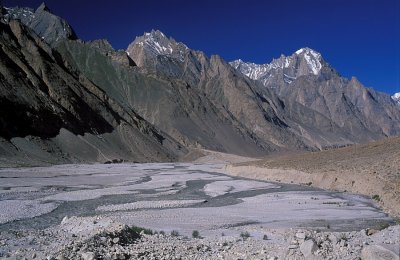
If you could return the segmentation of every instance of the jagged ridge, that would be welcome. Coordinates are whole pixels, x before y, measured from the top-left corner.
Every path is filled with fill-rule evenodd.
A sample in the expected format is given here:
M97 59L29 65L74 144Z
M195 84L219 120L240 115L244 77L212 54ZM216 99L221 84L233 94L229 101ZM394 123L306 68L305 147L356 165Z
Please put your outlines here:
M63 19L51 13L50 9L45 5L47 4L43 3L35 10L28 8L24 7L4 8L3 13L3 20L7 22L14 19L20 20L23 24L34 30L37 35L39 36L49 44L53 46L62 41L66 39L76 39L78 38L76 34L70 25Z
M389 95L366 88L354 78L350 80L342 77L323 59L321 54L309 48L303 48L289 56L282 56L268 64L260 65L238 61L229 64L217 55L209 57L202 52L189 49L185 44L176 41L156 29L137 38L123 51L117 51L105 40L86 42L74 40L74 34L58 34L68 28L64 20L50 13L48 7L42 6L34 12L23 8L16 17L36 16L36 12L44 14L35 22L24 22L33 32L23 26L13 34L18 39L26 39L42 50L39 55L25 43L19 51L32 69L23 67L25 71L35 70L30 79L31 83L23 81L18 84L29 87L35 97L41 91L51 96L51 102L44 103L55 123L46 129L46 115L29 99L25 100L28 107L34 107L35 118L28 113L17 115L15 122L4 116L3 121L16 129L15 133L22 129L18 121L42 120L43 128L26 129L15 136L1 132L6 139L3 146L22 141L21 137L26 136L38 137L34 146L49 138L53 148L60 150L59 155L72 159L64 151L70 151L76 159L104 161L106 157L130 154L126 158L145 160L167 160L179 156L193 148L203 148L238 154L258 156L266 153L290 149L313 150L346 145L356 142L362 142L400 134L400 111ZM77 147L85 147L89 143L100 155L88 156L66 147L65 139L57 134L65 135L63 128L68 130ZM64 77L72 78L66 81L72 86L60 84L60 91L51 84ZM11 73L13 84L0 86L6 89L16 88L18 78L17 73ZM89 91L83 100L74 98L67 92L62 92L63 88L72 90L78 97ZM13 23L10 9L6 9L5 27ZM4 98L13 106L19 103L9 95ZM15 94L20 98L26 98L23 87ZM97 134L107 145L93 139ZM56 34L46 34L54 28L56 20ZM4 71L11 68L10 64L4 63ZM115 145L123 147L118 153L115 149ZM105 156L105 146L112 152ZM2 77L7 78L10 73L4 72ZM54 130L44 136L45 130ZM3 40L3 46L8 46L8 42ZM58 91L65 94L54 95ZM20 144L15 145L25 151ZM29 152L31 157L36 153ZM57 64L51 67L49 63Z

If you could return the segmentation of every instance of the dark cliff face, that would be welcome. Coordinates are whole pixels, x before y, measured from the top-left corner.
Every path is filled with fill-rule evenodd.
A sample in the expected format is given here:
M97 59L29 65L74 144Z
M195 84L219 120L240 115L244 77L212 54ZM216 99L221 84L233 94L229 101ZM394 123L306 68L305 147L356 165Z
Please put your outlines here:
M76 134L81 134L92 131L91 129L101 132L110 132L112 128L111 124L97 113L89 104L90 92L80 84L79 80L68 72L56 59L51 49L37 37L16 20L12 20L8 25L0 24L1 32L1 48L0 52L1 60L1 89L2 123L0 131L5 138L23 137L29 134L42 137L53 137L57 135L60 128L65 128ZM105 104L95 104L101 106Z
M0 52L1 64L2 90L1 94L3 113L1 131L6 138L25 136L31 134L42 137L53 137L57 135L60 128L65 128L76 134L81 134L95 130L99 132L108 132L112 130L111 122L109 122L99 114L97 110L106 111L105 104L99 100L93 100L88 86L83 85L76 76L71 74L58 62L51 49L40 39L28 29L17 21L13 20L8 25L0 24L2 34L0 39L2 48ZM116 116L113 121L121 121Z
M124 159L134 161L172 160L186 150L168 136L147 122L134 111L123 107L107 95L75 68L67 64L59 53L50 47L32 31L16 20L11 20L8 24L0 23L0 90L1 109L0 122L0 134L3 139L0 146L7 146L6 142L12 143L14 148L7 160L11 165L13 160L18 161L19 152L35 158L35 154L29 154L40 145L36 141L29 140L22 148L14 142L20 142L21 138L28 140L32 137L36 137L47 142L41 149L49 152L42 155L47 162L72 161L106 161L110 159ZM75 147L64 147L70 142L76 142ZM51 152L54 148L58 151L57 155Z
M143 73L140 68L116 62L112 59L113 53L106 55L90 47L90 43L66 42L57 49L67 58L69 62L75 64L88 78L103 89L108 95L116 100L126 108L135 110L145 119L163 130L184 146L195 148L204 148L222 151L256 155L261 154L267 150L268 144L251 136L241 122L232 117L229 113L216 107L202 91L179 79L169 78L152 74Z

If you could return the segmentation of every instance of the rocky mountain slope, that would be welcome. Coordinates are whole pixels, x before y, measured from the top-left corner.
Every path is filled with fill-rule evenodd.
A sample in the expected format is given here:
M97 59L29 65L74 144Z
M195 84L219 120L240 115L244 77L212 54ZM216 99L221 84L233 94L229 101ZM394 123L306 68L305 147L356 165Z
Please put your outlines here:
M277 59L273 59L271 63L267 64L258 64L247 62L243 62L241 59L230 62L233 67L252 79L260 81L266 86L274 88L279 88L282 83L290 84L296 79L301 76L325 74L336 73L332 67L323 59L321 54L309 48L301 48L293 54L287 57L282 55Z
M211 149L255 155L263 152L262 141L252 137L242 123L235 119L229 114L220 110L211 103L209 99L198 90L192 87L182 80L162 77L142 72L139 68L121 63L113 58L120 54L114 50L105 55L103 51L92 48L90 43L82 43L74 41L64 42L58 49L71 64L76 66L92 81L104 90L108 95L116 100L126 108L135 110L146 120L160 128L186 147L206 147ZM125 59L131 59L127 55Z
M287 147L299 148L303 149L307 146L292 133L280 117L280 102L273 94L269 93L263 97L258 92L259 86L238 74L231 66L218 56L207 57L203 52L191 50L181 43L177 43L174 39L168 38L159 31L153 31L141 37L137 37L134 42L130 44L127 51L129 55L139 66L141 70L167 80L173 78L185 83L187 87L203 96L208 102L207 106L211 106L218 113L223 115L226 120L219 120L218 124L222 124L226 126L233 125L232 131L240 134L242 138L230 138L229 142L233 143L248 137L258 146L264 150L271 151ZM240 153L245 146L240 144L240 148L224 150L228 152ZM217 128L207 128L214 131L219 132ZM225 134L227 130L222 130L220 136ZM160 54L159 50L166 50Z
M63 19L51 13L50 9L43 3L35 10L29 8L23 7L7 8L5 7L2 9L3 19L7 22L11 20L20 20L20 22L30 28L39 36L50 45L54 46L58 43L66 39L78 39L74 31L68 23Z
M325 133L333 132L335 141L330 143L343 144L351 142L365 142L391 136L399 135L400 119L399 108L389 95L365 87L354 77L349 79L342 77L325 61L320 53L308 48L303 48L288 57L282 55L279 59L275 59L269 64L260 65L252 63L247 63L240 60L229 63L236 69L248 77L263 84L265 88L276 93L286 106L288 117L294 121L293 127L303 133L303 128L309 128L311 132L320 130L321 134L314 134L324 139ZM312 133L306 132L314 141L318 145ZM334 131L329 129L335 127Z
M217 56L208 57L201 52L191 50L185 45L167 37L159 31L153 31L135 39L128 47L128 54L142 69L148 72L184 80L204 92L220 110L226 110L241 122L245 124L253 134L263 140L267 140L278 146L278 149L293 147L303 149L326 148L379 139L388 136L398 135L400 127L400 111L388 95L366 88L354 78L350 80L342 77L323 59L321 54L308 48L301 49L289 57L282 56L269 64L259 65L237 61L230 63L237 71L232 71L226 62Z
M43 163L85 161L107 161L115 159L147 161L177 159L194 147L250 156L259 156L278 151L293 150L314 150L363 142L400 134L400 108L390 96L364 87L354 78L349 80L342 77L314 50L304 47L289 57L282 56L269 64L259 65L236 61L229 64L217 55L209 57L200 51L196 51L156 30L138 37L124 50L115 50L105 39L86 42L80 41L66 21L51 13L48 7L43 4L36 10L25 8L1 8L2 80L2 109L7 112L1 115L1 161L20 163L23 159L27 163Z
M61 163L87 161L107 161L115 159L135 160L139 161L172 160L185 151L178 143L143 119L133 110L124 108L100 89L77 70L65 63L59 53L55 51L41 39L31 30L16 20L11 20L6 24L0 22L0 57L0 98L1 102L0 129L1 140L0 144L1 158L1 164L6 165Z

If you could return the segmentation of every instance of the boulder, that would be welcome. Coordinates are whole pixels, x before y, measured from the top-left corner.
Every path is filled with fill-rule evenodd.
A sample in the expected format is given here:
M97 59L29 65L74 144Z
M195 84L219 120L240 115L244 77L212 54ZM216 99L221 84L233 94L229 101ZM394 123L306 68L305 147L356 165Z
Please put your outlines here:
M364 248L361 252L361 259L364 260L399 260L399 255L398 255L391 251L381 246L377 245L369 245Z
M300 232L296 233L295 237L296 235L296 238L304 240L306 237L305 233L303 232Z
M93 260L97 259L95 253L91 252L85 252L81 254L82 259L85 260Z
M314 240L310 239L303 242L300 246L300 250L306 259L310 259L314 252L318 250L318 247Z

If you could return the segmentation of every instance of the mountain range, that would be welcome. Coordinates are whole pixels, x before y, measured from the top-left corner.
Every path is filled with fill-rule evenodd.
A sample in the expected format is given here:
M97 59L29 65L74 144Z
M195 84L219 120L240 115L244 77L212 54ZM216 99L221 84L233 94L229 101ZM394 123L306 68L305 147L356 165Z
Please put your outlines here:
M309 48L302 48L289 56L282 55L268 64L255 64L239 60L227 62L217 55L209 57L202 52L194 50L157 30L152 31L138 37L124 50L115 50L107 40L81 41L66 21L52 13L43 3L38 9L1 7L0 38L0 108L0 165L37 165L57 163L131 161L143 162L180 160L189 157L199 149L205 149L250 156L260 156L270 153L291 150L318 150L366 142L400 134L400 94L392 96L365 87L355 78L348 79L343 77L325 61L320 53Z

